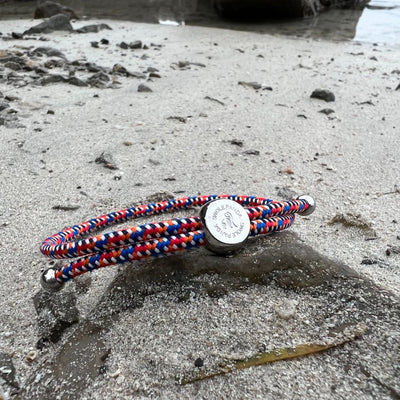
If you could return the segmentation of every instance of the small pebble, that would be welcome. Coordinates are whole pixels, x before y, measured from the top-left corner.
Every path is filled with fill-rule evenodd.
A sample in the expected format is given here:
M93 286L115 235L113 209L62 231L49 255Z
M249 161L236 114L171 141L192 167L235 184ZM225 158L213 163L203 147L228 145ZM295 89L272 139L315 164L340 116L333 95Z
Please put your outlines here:
M32 350L30 351L29 351L25 358L28 362L32 362L37 358L37 354L38 354L36 350Z
M274 308L277 315L281 318L287 320L295 316L296 312L296 307L297 305L295 301L287 299L283 299Z
M138 87L137 91L140 92L152 92L152 89L146 85L144 84L140 84Z
M325 108L323 109L322 109L318 112L320 113L324 113L322 114L328 115L335 112L333 109L329 108Z
M116 370L116 371L109 374L110 377L115 379L121 374L121 370L119 369Z
M243 147L244 142L242 140L236 139L232 139L230 142L230 144L235 145L239 147Z
M312 93L310 97L326 101L327 102L331 102L335 101L335 95L330 90L324 89L315 89Z
M260 155L260 151L255 149L250 149L243 152L244 155L253 155L258 156Z
M199 358L196 359L194 363L195 367L199 368L203 367L204 363L203 359L199 357Z

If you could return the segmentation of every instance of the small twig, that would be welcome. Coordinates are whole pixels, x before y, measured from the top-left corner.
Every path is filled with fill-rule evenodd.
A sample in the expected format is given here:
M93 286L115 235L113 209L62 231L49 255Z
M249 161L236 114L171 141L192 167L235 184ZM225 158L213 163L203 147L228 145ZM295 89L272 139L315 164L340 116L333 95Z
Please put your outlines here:
M400 189L396 184L394 187L394 190L392 191L380 193L380 195L385 195L396 194L400 194Z
M209 96L205 96L205 99L213 101L218 103L219 104L224 106L226 104L221 101L215 98L213 98Z

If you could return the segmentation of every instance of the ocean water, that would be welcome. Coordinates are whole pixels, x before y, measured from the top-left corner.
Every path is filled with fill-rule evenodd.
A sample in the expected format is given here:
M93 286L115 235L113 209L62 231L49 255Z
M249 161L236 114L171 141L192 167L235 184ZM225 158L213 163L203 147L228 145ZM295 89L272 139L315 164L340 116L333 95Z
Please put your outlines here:
M342 41L352 40L364 42L387 44L391 46L400 47L400 0L370 0L364 8L344 9L330 9L317 15L301 19L282 21L265 20L255 23L230 21L219 18L212 5L212 0L112 0L58 0L63 4L73 8L80 16L129 20L135 21L179 25L186 24L218 27L230 29L249 30L264 33ZM20 18L32 18L36 6L41 0L0 0L0 33L1 31L1 19Z
M361 41L375 41L400 46L400 0L372 0L363 11L362 15L357 25L354 39Z

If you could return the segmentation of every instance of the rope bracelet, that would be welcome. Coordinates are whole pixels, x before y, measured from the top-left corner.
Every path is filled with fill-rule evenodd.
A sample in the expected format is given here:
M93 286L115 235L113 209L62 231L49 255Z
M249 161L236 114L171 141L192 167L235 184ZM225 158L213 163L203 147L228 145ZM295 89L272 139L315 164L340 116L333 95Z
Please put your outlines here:
M248 237L280 231L291 226L295 218L295 213L308 216L315 210L315 202L311 196L305 195L289 201L275 201L265 198L253 196L217 195L178 198L124 209L97 217L65 229L47 238L39 248L46 257L57 259L78 258L60 268L51 267L42 272L41 283L43 288L50 291L60 290L65 282L89 271L108 266L156 256L167 255L179 251L205 245L210 250L218 254L229 254L241 247ZM174 211L201 206L200 216L185 218L178 218L155 223L149 223L77 240L81 237L101 228L140 217Z

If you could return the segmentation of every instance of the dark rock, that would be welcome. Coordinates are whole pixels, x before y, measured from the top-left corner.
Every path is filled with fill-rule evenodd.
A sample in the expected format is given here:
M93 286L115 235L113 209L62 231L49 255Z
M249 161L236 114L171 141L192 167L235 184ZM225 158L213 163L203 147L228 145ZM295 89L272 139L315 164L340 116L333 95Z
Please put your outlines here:
M53 59L49 59L44 62L43 66L48 69L59 68L63 68L65 64L65 61L61 60Z
M32 53L32 54L40 56L45 55L48 57L54 57L61 58L65 60L66 58L64 54L60 51L56 49L50 47L46 47L42 46L43 47L38 47L33 50Z
M127 43L125 42L121 42L119 45L120 48L123 49L128 49L129 47Z
M161 75L155 72L151 72L149 75L149 78L161 78Z
M44 77L39 80L39 84L43 86L54 83L67 82L69 81L69 78L63 76L59 74L50 74Z
M248 149L243 152L244 155L253 155L258 156L260 155L260 151L255 149Z
M180 122L185 123L187 122L187 118L178 116L170 116L166 119L171 120L176 120Z
M236 139L232 139L230 142L230 144L235 145L239 147L243 147L244 142L242 140Z
M129 48L134 49L141 49L143 45L142 42L143 41L137 40L133 42L132 42L129 44Z
M36 344L36 348L39 350L42 350L50 345L51 342L50 341L48 338L43 338L43 337L39 339Z
M396 91L399 90L400 90L400 82L395 89Z
M174 66L176 66L180 69L190 69L190 67L191 65L200 67L205 68L206 66L205 64L197 62L181 61L176 62L178 63L174 63L170 66L175 69Z
M80 87L84 87L88 86L88 84L82 80L74 76L70 78L69 77L68 83L69 81L69 84Z
M17 71L22 69L21 64L16 62L11 61L4 63L4 67Z
M68 204L62 205L63 204L59 204L52 206L53 211L54 210L65 211L74 211L80 208L80 205L72 205Z
M11 36L13 39L17 39L18 40L23 38L23 33L12 32L11 35Z
M69 19L66 15L62 14L58 14L53 16L39 24L27 30L22 34L26 35L31 34L45 33L49 33L55 31L71 31L74 29L70 23Z
M91 43L90 41L91 47L98 48L99 48L99 42L95 41L92 41Z
M0 378L5 381L8 385L16 389L19 389L19 386L15 376L16 372L12 359L7 353L0 353Z
M103 164L105 168L113 170L117 170L118 168L115 163L113 158L111 154L106 152L102 152L100 156L95 159L95 163L99 164Z
M0 62L1 64L5 64L11 62L13 62L21 65L21 67L25 65L25 61L23 57L17 55L9 52L8 52L4 55L0 56Z
M33 70L39 75L46 75L48 72L46 68L41 66L35 66Z
M79 312L76 306L77 299L73 293L66 291L62 293L49 293L42 290L35 294L33 300L34 306L38 316L38 329L41 336L49 339L53 342L57 342L59 340L66 329L79 321Z
M146 85L144 84L140 84L138 87L137 91L140 92L152 92L152 89Z
M149 66L146 70L145 72L148 73L152 73L159 72L159 70L157 68Z
M261 1L257 0L249 0L245 1L237 0L214 0L213 3L216 10L220 17L236 21L262 21L268 18L274 19L291 18L297 18L302 17L307 14L312 13L312 7L307 2L282 0L278 1L272 0L265 0Z
M100 40L100 43L103 45L109 45L109 40L104 38Z
M118 74L123 76L132 77L140 79L144 79L146 78L146 74L139 72L132 72L128 71L125 67L120 64L115 64L112 69L112 71L114 74Z
M94 87L103 88L105 87L105 83L109 82L110 80L110 78L106 73L102 72L98 72L96 73L87 79L87 84Z
M76 13L71 8L67 7L55 2L51 1L46 1L43 3L38 5L34 13L34 18L37 19L44 18L48 18L58 14L62 14L66 15L70 19L79 19Z
M326 101L327 102L331 102L335 101L335 95L330 91L326 89L315 89L312 93L310 97Z
M329 108L325 108L318 111L321 113L324 113L322 114L328 115L335 112L333 109Z
M361 262L362 265L372 265L377 264L381 261L377 260L379 259L364 258Z
M302 300L303 295L312 299L308 322L299 317L298 325L308 324L298 329L309 334L312 342L315 338L314 326L328 333L333 323L354 325L354 321L369 321L366 339L355 342L357 355L351 367L358 370L361 363L370 368L385 366L385 382L396 386L398 373L394 367L398 361L398 344L396 338L400 313L398 297L378 287L345 265L330 259L304 244L304 239L289 231L263 237L249 238L246 246L233 257L217 257L204 249L200 249L138 263L132 268L122 268L118 270L112 283L105 289L104 294L89 314L90 318L81 321L77 327L51 356L38 366L31 376L31 381L26 384L29 391L24 398L35 399L55 398L54 394L70 398L77 398L98 375L98 370L103 365L109 351L103 341L116 322L131 315L147 301L156 307L159 293L170 301L181 302L177 307L184 307L189 298L181 288L187 287L198 297L220 297L230 292L241 291L251 288L252 292L257 291L260 286L277 286L285 290L288 296ZM137 354L139 362L145 360L149 369L146 373L161 377L162 360L152 365L146 352L150 345L143 341ZM337 348L335 352L335 360L341 365L350 362L348 350ZM206 334L215 334L215 326L204 325ZM174 196L160 193L153 201L163 200ZM41 383L33 382L37 373L44 373ZM291 331L288 338L294 337ZM261 289L259 296L265 294Z
M387 251L388 249L391 255L391 253L396 254L400 254L400 246L398 246L388 245L388 248Z
M9 103L4 101L0 101L0 112L10 107Z
M88 72L95 72L95 73L99 72L108 73L112 71L108 68L100 66L94 63L88 63L90 62L86 63L85 62L84 66Z
M125 76L129 76L130 73L128 71L125 67L120 64L114 64L113 69L112 67L112 72L116 74L124 75Z
M177 66L181 69L191 68L190 67L190 62L186 61L178 61Z
M196 359L194 363L195 367L199 368L203 367L204 363L203 359L199 357L199 358Z
M368 105L375 106L375 104L370 100L365 100L367 101L357 102L355 103L358 105Z
M101 24L95 24L87 25L81 28L75 30L75 32L80 33L96 33L102 30L108 29L106 30L112 30L112 28L108 25L103 23Z
M7 95L3 98L7 101L11 102L15 101L20 100L20 98L14 95L13 95L9 94L11 95ZM2 97L0 93L0 98Z

